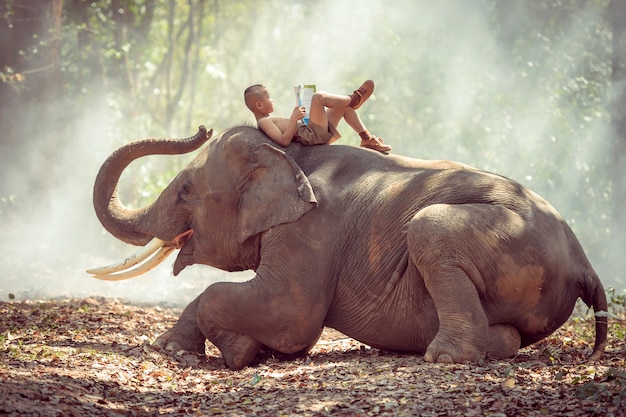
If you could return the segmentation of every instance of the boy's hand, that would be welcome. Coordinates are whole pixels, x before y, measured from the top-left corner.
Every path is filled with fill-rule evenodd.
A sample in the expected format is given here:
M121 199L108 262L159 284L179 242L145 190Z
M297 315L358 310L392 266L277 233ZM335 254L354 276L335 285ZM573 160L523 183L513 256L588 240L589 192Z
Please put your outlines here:
M306 110L304 106L296 106L294 109L290 118L297 121L298 120L302 119L305 115L305 112Z

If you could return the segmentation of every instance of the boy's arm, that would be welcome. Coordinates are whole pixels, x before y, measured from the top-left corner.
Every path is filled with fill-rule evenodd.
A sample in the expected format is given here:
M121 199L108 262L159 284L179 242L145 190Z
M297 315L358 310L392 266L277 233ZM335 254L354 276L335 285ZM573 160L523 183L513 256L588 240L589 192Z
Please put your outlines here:
M258 128L264 132L271 139L278 144L282 146L287 147L291 142L296 130L296 122L292 123L290 119L287 129L283 133L279 128L273 120L268 117L258 121Z
M258 121L258 128L261 130L274 141L278 144L285 147L289 146L297 130L297 121L304 117L304 107L296 107L294 110L284 131L282 131L271 117L267 117Z

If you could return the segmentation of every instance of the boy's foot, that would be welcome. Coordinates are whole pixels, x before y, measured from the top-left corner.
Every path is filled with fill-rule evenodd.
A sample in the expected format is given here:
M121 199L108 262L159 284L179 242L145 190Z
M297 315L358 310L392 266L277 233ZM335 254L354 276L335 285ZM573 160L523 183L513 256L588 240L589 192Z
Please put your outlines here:
M392 150L391 146L384 144L383 140L382 138L374 137L373 136L367 139L362 139L360 146L366 148L378 151L384 154L388 154Z
M350 107L356 110L370 97L374 90L374 82L371 80L367 80L356 90L350 95L351 99Z

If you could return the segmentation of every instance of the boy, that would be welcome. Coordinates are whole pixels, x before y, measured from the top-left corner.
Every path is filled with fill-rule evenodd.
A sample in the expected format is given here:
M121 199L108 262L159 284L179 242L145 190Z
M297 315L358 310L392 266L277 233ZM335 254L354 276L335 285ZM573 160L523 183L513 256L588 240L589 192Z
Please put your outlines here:
M293 140L305 145L328 144L332 143L341 137L335 128L342 117L361 137L361 147L372 149L385 154L389 153L392 148L384 143L382 139L374 136L367 130L356 111L370 96L375 88L373 80L367 80L352 95L338 95L325 92L313 93L308 125L299 121L305 116L305 108L297 105L289 118L274 116L269 115L274 111L273 102L266 88L259 84L248 87L244 93L245 104L254 114L259 129L281 146L288 146Z

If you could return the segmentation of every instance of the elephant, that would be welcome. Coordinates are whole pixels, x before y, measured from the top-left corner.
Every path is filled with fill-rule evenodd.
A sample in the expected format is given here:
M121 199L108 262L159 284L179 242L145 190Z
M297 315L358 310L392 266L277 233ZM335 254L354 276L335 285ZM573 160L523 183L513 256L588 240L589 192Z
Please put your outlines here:
M476 363L513 357L520 349L550 335L570 317L578 297L595 310L595 338L589 361L600 359L607 344L607 313L607 298L602 284L570 227L546 200L513 180L454 161L415 159L399 155L385 155L366 149L342 145L304 146L295 142L283 148L253 126L234 126L211 140L213 131L200 126L198 133L185 139L149 138L123 145L108 157L96 177L93 194L94 209L103 227L118 239L133 245L146 246L120 263L87 271L98 279L119 280L142 274L177 250L172 273L177 276L187 265L204 264L227 271L254 270L255 276L246 282L215 282L184 308L176 323L152 343L159 349L205 353L206 339L218 348L227 367L235 371L252 364L261 349L269 349L291 355L305 355L315 344L326 326L377 349L422 355L425 362ZM132 161L148 154L185 154L203 147L194 159L171 181L154 201L145 207L130 209L119 200L118 185L121 174Z

